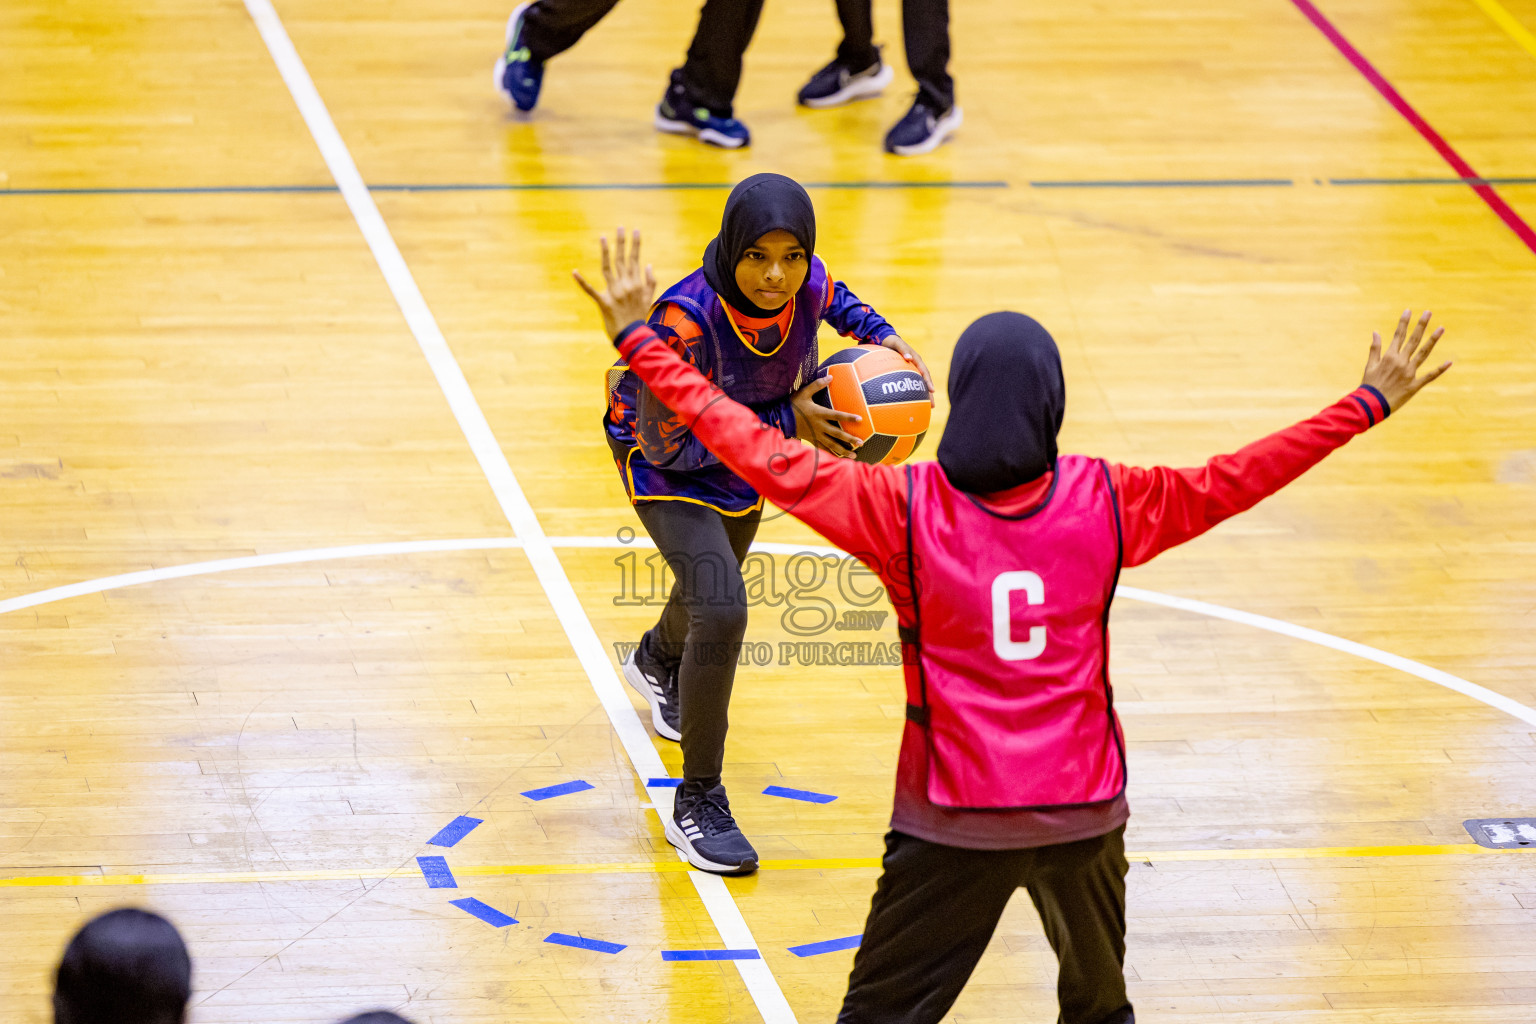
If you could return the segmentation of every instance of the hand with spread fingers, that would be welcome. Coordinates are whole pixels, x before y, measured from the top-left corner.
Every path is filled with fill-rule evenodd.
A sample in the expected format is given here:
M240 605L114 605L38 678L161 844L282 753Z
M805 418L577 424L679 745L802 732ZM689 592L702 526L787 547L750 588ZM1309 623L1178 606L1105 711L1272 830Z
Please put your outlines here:
M601 268L606 289L600 293L590 285L578 271L572 270L573 277L582 290L595 302L601 312L608 337L611 341L627 325L648 318L656 288L653 268L641 264L641 237L638 229L632 233L632 241L627 244L625 230L622 226L617 229L614 250L611 260L608 238L604 235L600 240Z
M844 430L842 425L861 422L862 417L854 413L838 411L816 403L815 396L826 389L831 381L830 376L824 376L802 387L792 395L792 404L796 418L796 437L831 453L843 457L852 457L856 449L863 444L862 440Z
M1390 344L1384 352L1380 333L1374 333L1362 384L1375 388L1386 399L1391 411L1396 411L1422 389L1445 373L1452 364L1448 361L1421 376L1419 372L1444 333L1444 327L1435 329L1426 341L1422 339L1431 319L1431 312L1425 311L1409 333L1412 311L1404 310Z

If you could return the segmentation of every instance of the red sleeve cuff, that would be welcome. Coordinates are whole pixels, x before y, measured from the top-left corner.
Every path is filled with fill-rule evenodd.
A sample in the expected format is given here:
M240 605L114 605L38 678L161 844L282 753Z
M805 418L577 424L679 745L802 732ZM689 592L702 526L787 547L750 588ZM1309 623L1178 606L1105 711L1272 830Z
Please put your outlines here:
M1386 419L1391 413L1390 405L1383 394L1372 386L1363 384L1348 396L1359 405L1366 414L1370 426L1374 426Z
M657 335L645 321L635 321L620 330L613 342L621 357L628 361L635 351L648 342L657 339Z

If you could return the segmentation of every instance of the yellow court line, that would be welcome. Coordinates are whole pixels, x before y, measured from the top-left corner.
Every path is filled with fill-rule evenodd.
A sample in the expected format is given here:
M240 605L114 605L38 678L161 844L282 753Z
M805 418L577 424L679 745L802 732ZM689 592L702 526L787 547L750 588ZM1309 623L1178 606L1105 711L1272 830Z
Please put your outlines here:
M1518 44L1532 56L1536 58L1536 37L1497 0L1473 0L1476 4Z
M0 888L209 884L270 882L345 881L415 876L417 871L411 865L384 869L347 869L147 874L43 875L0 878ZM1127 851L1128 861L1158 863L1205 861L1365 858L1516 853L1522 851L1489 849L1469 844L1346 847ZM456 866L451 869L456 876L471 877L556 875L565 874L646 874L687 872L690 867L683 861ZM762 861L761 868L766 871L872 869L880 867L880 858L773 859Z

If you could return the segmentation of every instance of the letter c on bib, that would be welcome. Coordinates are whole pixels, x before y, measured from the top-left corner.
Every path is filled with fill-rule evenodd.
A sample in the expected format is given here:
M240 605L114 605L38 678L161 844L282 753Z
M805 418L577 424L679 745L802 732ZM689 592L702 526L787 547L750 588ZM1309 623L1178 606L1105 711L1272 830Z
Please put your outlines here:
M1012 639L1012 626L1010 608L1010 594L1016 591L1024 591L1028 605L1041 605L1044 600L1044 588L1041 576L1031 571L1013 571L1003 573L995 578L991 587L994 650L998 657L1006 661L1034 660L1043 653L1046 643L1046 629L1042 626L1031 626L1027 641L1017 642Z

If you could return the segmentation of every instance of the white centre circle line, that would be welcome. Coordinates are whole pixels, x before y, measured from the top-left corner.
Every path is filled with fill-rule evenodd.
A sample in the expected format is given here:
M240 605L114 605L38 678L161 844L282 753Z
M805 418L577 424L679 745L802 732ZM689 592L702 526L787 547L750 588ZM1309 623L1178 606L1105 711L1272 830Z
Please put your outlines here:
M0 615L84 595L169 580L275 566L405 554L523 548L521 539L505 537L386 542L299 550L200 562L114 575L48 589L0 601ZM1450 673L1392 653L1314 629L1229 607L1123 585L1117 587L1116 598L1152 604L1236 623L1317 645L1395 669L1458 693L1536 726L1536 709ZM627 542L616 537L549 537L546 542L555 549L655 548L651 540L639 536ZM752 550L765 553L846 556L842 550L827 546L773 542L754 542Z

